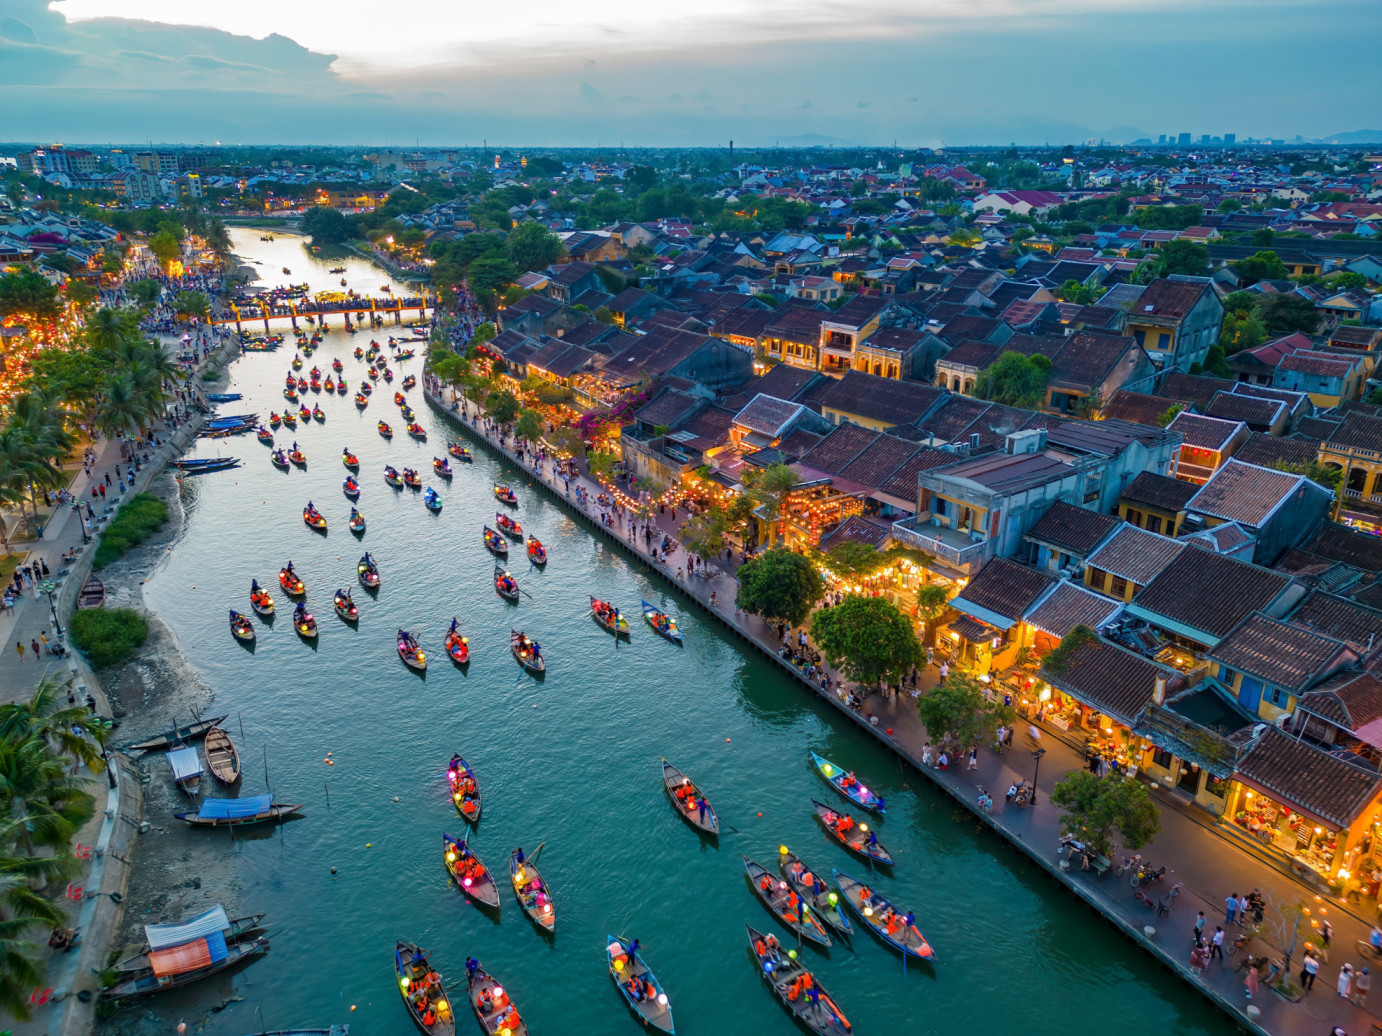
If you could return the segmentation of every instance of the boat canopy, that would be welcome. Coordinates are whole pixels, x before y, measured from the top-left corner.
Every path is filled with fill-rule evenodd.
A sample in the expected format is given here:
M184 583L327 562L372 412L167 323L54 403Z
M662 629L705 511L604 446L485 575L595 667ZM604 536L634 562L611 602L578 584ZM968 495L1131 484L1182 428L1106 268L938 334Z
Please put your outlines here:
M211 909L184 922L149 925L144 926L147 941L151 949L158 950L169 948L217 933L222 932L230 927L230 922L223 906L219 904Z
M173 750L168 753L168 758L171 765L175 780L180 781L201 775L204 772L198 751L194 746L187 746Z
M154 974L159 978L168 977L200 969L225 960L228 955L228 948L223 933L217 932L212 935L165 949L152 951L149 957Z
M248 798L224 799L207 798L203 801L198 812L198 819L229 819L249 817L267 812L272 804L272 794L266 794Z

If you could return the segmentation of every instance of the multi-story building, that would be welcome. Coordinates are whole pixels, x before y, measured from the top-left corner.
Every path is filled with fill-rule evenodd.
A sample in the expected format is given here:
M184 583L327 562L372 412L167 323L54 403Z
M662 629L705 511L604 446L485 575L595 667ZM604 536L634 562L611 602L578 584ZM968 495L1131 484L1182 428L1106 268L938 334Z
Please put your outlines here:
M1204 363L1209 347L1217 343L1225 311L1208 277L1174 276L1152 282L1133 304L1127 316L1126 333L1133 336L1159 366L1187 369L1193 364Z

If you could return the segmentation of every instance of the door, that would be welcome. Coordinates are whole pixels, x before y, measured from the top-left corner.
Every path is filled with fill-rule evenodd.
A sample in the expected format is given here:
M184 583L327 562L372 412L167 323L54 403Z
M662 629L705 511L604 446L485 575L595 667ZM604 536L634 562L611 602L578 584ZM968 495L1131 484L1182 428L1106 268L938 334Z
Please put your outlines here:
M1238 702L1255 715L1258 711L1263 688L1263 683L1244 674L1241 679L1238 697Z

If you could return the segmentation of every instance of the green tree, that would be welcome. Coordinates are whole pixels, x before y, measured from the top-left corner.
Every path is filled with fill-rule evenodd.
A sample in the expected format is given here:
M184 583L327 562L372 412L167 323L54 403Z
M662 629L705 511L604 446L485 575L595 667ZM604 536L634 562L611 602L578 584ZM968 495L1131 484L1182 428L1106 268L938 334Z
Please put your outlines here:
M513 264L505 257L490 255L476 261L470 266L469 275L470 284L475 291L496 294L516 280L518 275Z
M1231 355L1241 350L1256 347L1267 340L1266 331L1255 309L1245 312L1226 312L1222 323L1219 344L1227 355Z
M1186 239L1176 239L1165 243L1159 251L1158 275L1162 277L1173 274L1200 276L1205 274L1209 264L1207 248L1204 244Z
M501 425L508 425L514 422L518 416L521 408L519 402L512 392L505 390L495 390L490 392L485 402L485 407L491 419Z
M28 819L20 841L27 855L35 856L37 845L53 849L65 849L73 835L94 814L94 799L84 788L89 779L69 775L66 763L49 748L47 742L37 737L0 740L0 801L8 807L6 815L26 815Z
M539 438L544 430L545 422L539 413L531 409L524 408L520 411L515 427L515 435L519 438L532 441Z
M1274 337L1286 335L1299 331L1311 334L1317 330L1321 320L1319 312L1311 300L1293 292L1272 296L1260 305L1260 315L1268 334Z
M507 256L518 271L541 270L551 265L561 258L565 250L559 238L545 226L538 222L528 221L521 223L508 234L506 245Z
M1343 477L1343 472L1341 468L1314 461L1303 463L1278 460L1269 465L1274 469L1303 476L1332 491L1337 491Z
M909 621L896 607L883 598L847 595L840 605L815 611L811 625L811 638L830 663L855 681L872 685L884 680L895 681L922 661L923 653Z
M65 290L67 300L84 310L92 304L97 297L97 289L85 281L73 279L68 281Z
M782 547L774 547L745 563L738 571L737 606L746 612L783 621L795 626L804 621L823 592L823 585L819 574L806 556Z
M609 308L601 304L595 311L593 315L594 319L607 325L613 326L616 322L612 312Z
M1255 247L1262 247L1269 246L1274 242L1275 234L1270 228L1263 227L1253 232L1249 242Z
M887 562L885 555L872 545L851 540L847 540L833 547L823 555L823 563L835 576L855 580L868 576L882 568Z
M761 506L766 517L771 521L786 521L788 499L801 481L796 471L786 464L776 464L746 474L744 482L754 500Z
M1251 256L1233 263L1233 267L1249 286L1263 280L1285 279L1289 273L1276 251L1264 250L1255 253Z
M165 268L181 254L181 243L179 238L168 229L161 229L149 239L149 249L161 265Z
M307 210L303 215L300 226L301 232L310 237L315 245L329 245L340 244L350 239L351 233L350 222L345 215L335 208L323 206L315 206Z
M931 739L936 741L948 736L963 746L974 746L994 739L998 727L1015 721L1016 711L999 700L991 699L984 693L984 685L974 678L961 674L952 674L945 683L934 688L918 699L918 713Z
M23 270L0 276L0 317L28 317L48 320L56 317L60 310L59 296L56 288L41 274L34 270Z
M1093 304L1102 293L1104 289L1095 285L1085 285L1072 278L1065 281L1057 290L1062 301L1080 305L1086 305Z
M723 508L712 506L685 522L678 534L679 540L688 553L708 558L717 556L724 548L724 537L729 527L727 515Z
M201 291L180 291L174 299L174 309L176 313L203 318L208 314L210 303L208 297Z
M146 278L133 281L126 285L126 293L144 310L152 309L158 300L162 292L162 286L156 279Z
M1185 404L1178 403L1170 406L1157 417L1157 424L1161 427L1165 427L1169 425L1179 413L1185 410Z
M68 706L62 701L75 678L62 681L53 676L44 675L30 698L0 706L0 741L12 741L36 737L55 747L59 753L93 769L102 768L101 747L109 737L106 728L91 725L92 713L85 705Z
M1069 771L1053 790L1050 800L1060 808L1067 830L1105 856L1112 855L1113 835L1117 833L1124 848L1135 850L1148 843L1160 830L1159 810L1152 801L1144 784L1118 773L1102 778L1086 770Z
M1047 357L1039 353L1027 356L1014 352L1005 352L978 375L974 387L974 395L982 399L1025 409L1037 409L1044 405L1051 362Z

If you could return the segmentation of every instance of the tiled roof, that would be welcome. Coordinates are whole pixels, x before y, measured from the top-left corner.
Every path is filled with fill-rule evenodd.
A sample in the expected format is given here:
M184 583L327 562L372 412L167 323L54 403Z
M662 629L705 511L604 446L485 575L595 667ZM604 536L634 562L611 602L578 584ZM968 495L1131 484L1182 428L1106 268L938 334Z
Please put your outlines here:
M1122 523L1118 518L1062 501L1056 501L1027 533L1027 538L1082 557L1091 552Z
M1203 409L1206 416L1235 421L1241 421L1250 425L1269 427L1282 418L1287 409L1284 402L1251 397L1229 392L1218 392Z
M1301 809L1336 827L1347 827L1372 800L1382 782L1382 777L1315 748L1306 742L1288 736L1269 726L1257 742L1240 762L1238 774L1274 798Z
M1176 671L1103 639L1081 642L1070 655L1062 671L1056 674L1043 669L1042 676L1049 682L1074 698L1130 726L1153 697L1158 677L1166 678L1168 691L1178 685L1182 678Z
M942 397L942 390L916 382L902 381L850 370L821 396L821 406L891 425L909 424L923 417Z
M954 442L985 412L995 405L989 402L961 395L949 395L944 398L938 407L919 422L918 426L943 443Z
M1382 718L1382 682L1372 673L1356 673L1346 672L1329 679L1300 698L1299 707L1323 717L1353 731Z
M1132 338L1088 332L1080 332L1070 337L1055 358L1050 374L1051 379L1065 384L1092 388L1101 384L1129 351L1137 349L1136 342Z
M1315 352L1297 352L1284 357L1277 366L1278 370L1292 371L1325 377L1345 378L1356 364L1361 361L1352 358Z
M1189 503L1189 509L1229 521L1239 522L1251 528L1259 528L1287 498L1308 481L1303 476L1261 467L1231 459L1201 487Z
M1089 567L1109 572L1140 586L1148 585L1177 557L1186 549L1182 543L1130 525L1124 525L1105 543L1085 559Z
M799 405L764 394L760 391L749 404L736 414L735 423L752 431L775 437L782 434L785 425L800 414L802 409Z
M1203 408L1218 391L1232 391L1235 384L1233 380L1186 374L1179 371L1172 371L1161 384L1160 393L1174 399L1189 399L1194 401L1198 407Z
M1317 456L1317 443L1306 439L1288 438L1254 431L1235 453L1233 458L1248 464L1270 467L1278 463L1299 464L1304 465L1313 463Z
M1382 632L1382 613L1330 593L1315 591L1289 616L1292 623L1307 626L1325 635L1336 638L1365 649L1372 645Z
M1375 453L1382 453L1382 418L1375 418L1362 413L1350 413L1338 428L1326 437L1325 442L1330 445L1369 451Z
M881 433L852 424L843 424L831 432L813 449L801 458L804 464L829 474L838 474L866 449L881 439Z
M1270 684L1299 694L1315 683L1332 663L1338 664L1339 656L1348 650L1342 641L1255 612L1246 618L1214 647L1208 657L1229 667L1259 678Z
M1140 393L1120 389L1115 391L1101 412L1104 418L1115 418L1158 427L1158 419L1179 402L1184 408L1189 406L1189 401L1172 400L1163 396Z
M855 482L875 488L881 488L891 474L921 448L915 443L885 434L869 446L867 450L844 468L840 473L843 477Z
M1303 548L1327 558L1352 565L1364 571L1376 574L1382 571L1382 537L1367 534L1324 519L1319 525L1313 537L1307 542L1302 544Z
M876 316L893 302L885 296L875 296L855 295L832 314L827 314L826 319L832 323L853 327L860 327Z
M670 425L676 421L701 402L699 398L675 389L666 389L638 410L634 415L638 421L651 425Z
M789 433L778 445L778 450L787 457L793 460L798 459L810 451L823 440L823 436L798 428Z
M844 542L855 542L862 543L881 549L891 532L891 527L855 514L848 518L820 540L819 547L822 551L827 551Z
M1167 427L1172 431L1182 434L1186 444L1206 449L1221 450L1245 427L1241 423L1206 417L1186 412L1180 412Z
M1187 543L1201 545L1219 553L1240 556L1240 550L1246 552L1246 559L1250 559L1251 554L1244 549L1256 543L1256 535L1235 522L1228 522L1208 528L1181 536L1181 540Z
M880 488L881 492L895 498L909 501L914 508L918 495L918 476L921 472L948 465L955 462L956 458L954 454L929 445L913 455L891 474Z
M1267 608L1291 581L1289 576L1196 547L1188 547L1174 559L1133 599L1132 608L1210 636L1216 641L1224 636L1248 614Z
M735 416L734 412L717 406L710 406L703 409L684 422L680 430L690 432L697 436L695 444L704 449L729 443L729 431Z
M999 355L1000 347L986 342L972 340L963 342L939 359L938 363L957 367L966 366L982 369L986 367Z
M1017 564L1004 558L995 558L984 567L952 602L952 606L963 613L967 606L973 606L1015 622L1023 616L1055 580L1045 572Z
M1323 417L1312 415L1302 417L1298 423L1294 434L1306 436L1317 441L1328 442L1342 423L1343 417Z
M763 375L756 384L755 391L781 399L795 401L796 395L808 386L813 380L819 376L816 372L781 363L775 365Z
M1053 637L1062 638L1078 625L1083 625L1097 630L1112 620L1122 609L1122 604L1064 580L1055 590L1026 613L1024 619L1030 625Z
M1130 309L1129 318L1133 322L1142 317L1152 317L1179 320L1188 315L1205 291L1210 289L1207 283L1158 279L1149 284Z
M1183 480L1151 472L1142 472L1137 475L1122 492L1121 498L1129 503L1140 504L1173 513L1178 513L1186 508L1187 503L1200 488Z

